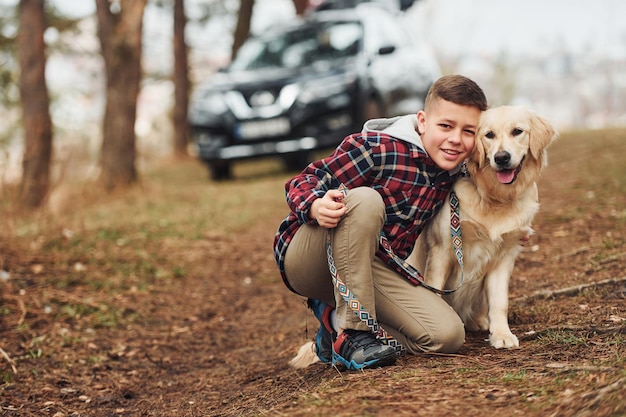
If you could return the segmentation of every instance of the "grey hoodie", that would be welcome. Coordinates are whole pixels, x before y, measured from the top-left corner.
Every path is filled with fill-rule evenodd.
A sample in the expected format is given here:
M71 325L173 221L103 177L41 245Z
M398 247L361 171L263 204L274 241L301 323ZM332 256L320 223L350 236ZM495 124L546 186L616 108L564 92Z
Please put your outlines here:
M414 144L423 150L425 150L420 137L417 131L418 123L416 114L408 114L410 115L399 116L391 118L385 118L373 119L366 121L363 127L363 133L368 132L383 132L398 139Z
M416 114L408 114L410 115L399 116L391 118L386 118L372 119L365 122L362 131L363 133L370 132L382 132L400 140L411 143L417 146L427 154L426 150L425 150L419 134L417 133L418 123ZM463 169L464 163L463 163L458 166L449 172L452 176Z

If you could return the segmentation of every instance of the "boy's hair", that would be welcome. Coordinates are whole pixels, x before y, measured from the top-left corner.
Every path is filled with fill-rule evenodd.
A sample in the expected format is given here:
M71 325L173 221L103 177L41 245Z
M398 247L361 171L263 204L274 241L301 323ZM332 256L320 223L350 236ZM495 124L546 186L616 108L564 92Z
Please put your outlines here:
M438 99L442 99L459 105L472 106L484 111L488 108L487 100L481 88L473 80L461 75L446 75L439 78L430 88L425 100L425 111Z

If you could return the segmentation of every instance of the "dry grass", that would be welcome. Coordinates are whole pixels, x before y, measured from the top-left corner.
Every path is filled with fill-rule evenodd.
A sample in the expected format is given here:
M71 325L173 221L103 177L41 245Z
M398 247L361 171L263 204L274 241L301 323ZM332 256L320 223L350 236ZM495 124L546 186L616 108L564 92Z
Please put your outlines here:
M280 281L271 254L272 235L286 211L282 184L290 177L271 161L237 164L235 182L209 182L205 168L194 162L165 164L142 174L142 183L132 189L105 196L86 182L64 183L51 197L50 210L31 215L15 212L10 188L5 187L0 201L0 289L0 414L21 416L216 415L354 416L383 415L476 416L486 414L540 416L621 416L626 414L625 367L626 285L622 279L595 285L590 284L626 276L626 131L620 130L566 133L550 149L550 164L540 183L542 208L534 225L537 232L519 261L512 281L510 318L513 331L521 337L521 349L500 352L489 347L483 334L471 334L458 355L405 356L395 366L355 373L337 371L320 365L296 372L285 365L300 344L315 332L314 318L300 298L288 292ZM581 290L557 291L578 284Z

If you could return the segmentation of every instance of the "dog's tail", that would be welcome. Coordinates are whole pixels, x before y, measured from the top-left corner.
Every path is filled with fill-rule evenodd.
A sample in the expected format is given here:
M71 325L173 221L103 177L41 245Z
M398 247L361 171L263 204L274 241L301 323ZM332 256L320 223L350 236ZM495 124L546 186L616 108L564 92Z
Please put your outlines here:
M313 341L309 341L302 345L299 349L297 354L289 363L290 366L300 369L305 368L316 362L320 360L317 355L315 343Z

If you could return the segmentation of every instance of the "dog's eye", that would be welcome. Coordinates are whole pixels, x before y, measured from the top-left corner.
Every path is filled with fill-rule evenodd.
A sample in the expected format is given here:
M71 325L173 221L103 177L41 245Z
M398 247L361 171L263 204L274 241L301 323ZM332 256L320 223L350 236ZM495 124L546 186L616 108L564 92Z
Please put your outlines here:
M495 138L495 134L491 131L490 131L485 134L485 137L489 139L493 139Z
M517 136L523 133L523 130L518 128L514 128L512 131L512 136Z

